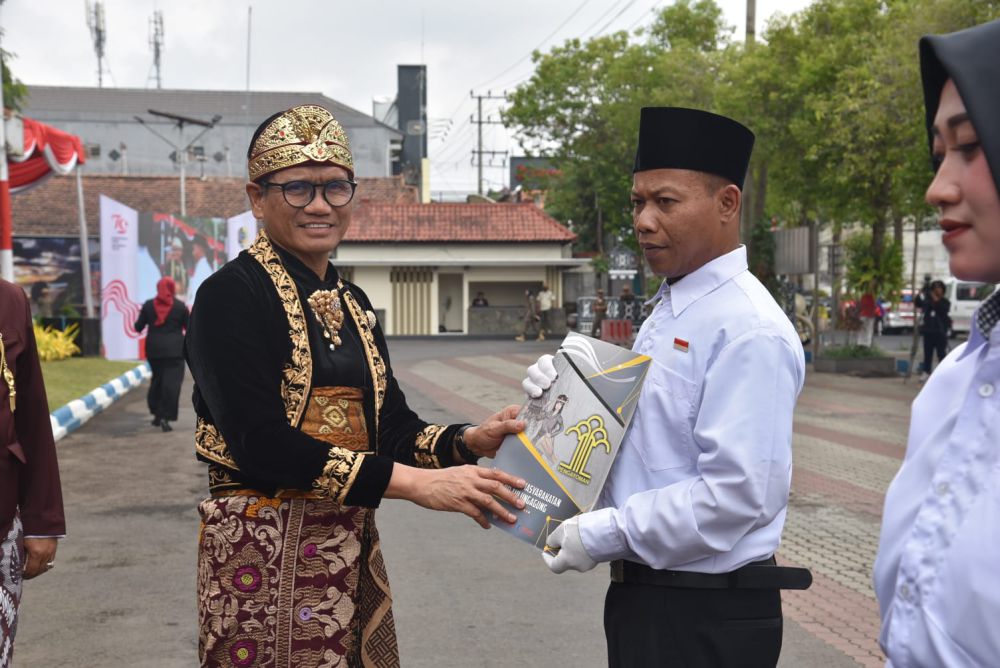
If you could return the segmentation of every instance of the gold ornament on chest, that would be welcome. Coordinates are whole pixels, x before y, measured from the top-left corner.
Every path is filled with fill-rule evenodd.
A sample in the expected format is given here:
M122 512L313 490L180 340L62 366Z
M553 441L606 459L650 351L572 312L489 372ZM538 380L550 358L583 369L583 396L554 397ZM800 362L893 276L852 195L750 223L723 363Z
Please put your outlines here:
M322 329L324 337L330 341L329 348L333 350L342 343L339 333L344 321L344 314L338 289L331 290L318 290L309 295L308 302L316 318Z

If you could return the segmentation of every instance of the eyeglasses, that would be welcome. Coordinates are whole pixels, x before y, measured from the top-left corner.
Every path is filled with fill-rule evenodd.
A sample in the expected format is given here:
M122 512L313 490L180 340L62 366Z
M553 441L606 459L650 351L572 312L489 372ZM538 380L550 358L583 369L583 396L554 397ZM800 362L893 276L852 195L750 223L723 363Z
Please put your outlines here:
M331 206L336 208L344 206L352 200L358 183L349 180L337 179L321 184L317 184L307 181L296 180L285 183L264 182L260 184L263 188L272 187L280 189L287 204L295 208L305 208L315 199L317 188L322 188L323 196L326 202Z

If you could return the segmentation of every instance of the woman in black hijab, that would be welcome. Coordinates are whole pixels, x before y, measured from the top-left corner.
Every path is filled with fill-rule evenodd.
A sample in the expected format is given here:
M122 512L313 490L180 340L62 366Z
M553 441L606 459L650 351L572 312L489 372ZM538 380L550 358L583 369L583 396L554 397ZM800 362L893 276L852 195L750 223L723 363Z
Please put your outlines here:
M892 666L1000 666L1000 581L996 573L1000 558L1000 291L986 300L974 316L969 339L945 358L914 401L906 457L886 496L881 539L873 573L882 619L880 643ZM951 34L922 38L920 50L928 135L936 174L926 193L927 202L937 208L952 273L961 280L1000 283L1000 20Z
M188 325L188 307L175 297L176 285L171 277L162 277L157 284L157 297L144 302L134 327L137 332L149 327L145 345L145 352L151 368L152 378L147 398L148 407L153 416L152 425L160 427L164 432L173 431L170 422L178 420L179 397L184 376L184 333Z

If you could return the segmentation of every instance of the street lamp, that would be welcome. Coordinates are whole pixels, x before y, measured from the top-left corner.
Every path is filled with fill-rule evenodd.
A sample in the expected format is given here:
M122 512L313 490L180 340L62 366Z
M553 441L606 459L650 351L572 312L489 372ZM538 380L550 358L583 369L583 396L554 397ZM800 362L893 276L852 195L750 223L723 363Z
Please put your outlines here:
M215 115L209 122L177 114L149 109L148 113L171 120L178 128L180 143L176 144L155 129L139 116L135 116L136 121L152 133L164 141L175 150L180 168L180 213L182 217L186 216L185 173L186 158L188 150L209 130L214 127L222 119L222 115ZM184 125L192 125L199 126L205 128L184 146Z

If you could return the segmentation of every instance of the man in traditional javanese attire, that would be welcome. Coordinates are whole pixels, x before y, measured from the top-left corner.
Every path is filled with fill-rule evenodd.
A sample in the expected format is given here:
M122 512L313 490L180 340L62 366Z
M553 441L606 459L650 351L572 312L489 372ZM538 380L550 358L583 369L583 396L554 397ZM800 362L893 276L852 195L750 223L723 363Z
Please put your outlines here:
M505 435L524 429L511 405L479 426L424 423L409 407L392 371L384 337L369 300L360 288L342 279L328 258L349 227L356 183L347 135L329 111L317 106L300 106L272 116L257 129L248 152L248 196L263 229L253 245L202 283L191 319L185 351L195 382L197 456L209 464L210 497L202 503L198 569L199 647L202 666L398 666L399 662L388 582L373 513L383 498L403 498L431 509L463 512L487 528L487 512L514 521L497 500L524 507L505 486L523 487L524 482L497 470L458 465L494 455Z

